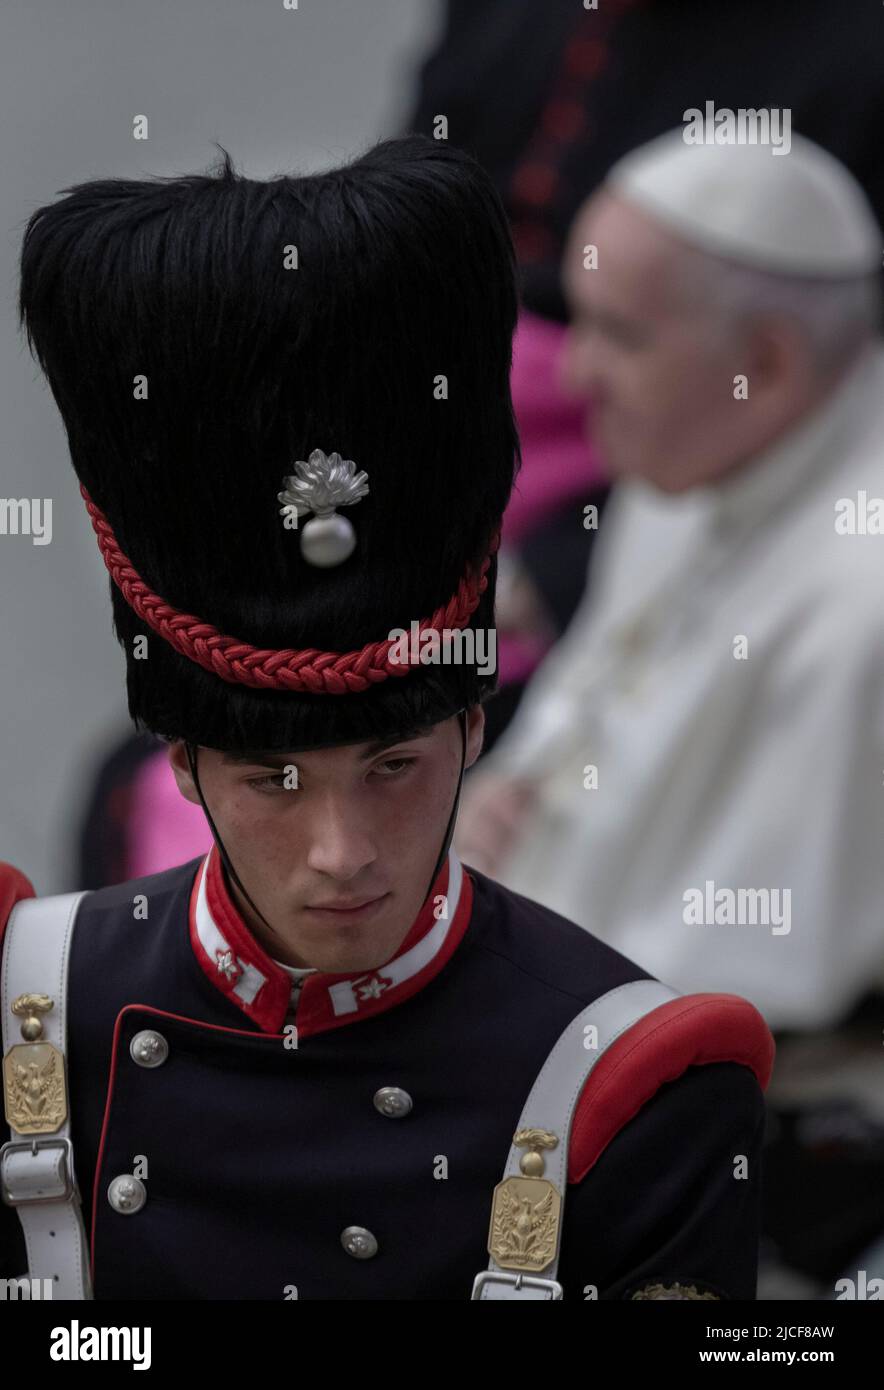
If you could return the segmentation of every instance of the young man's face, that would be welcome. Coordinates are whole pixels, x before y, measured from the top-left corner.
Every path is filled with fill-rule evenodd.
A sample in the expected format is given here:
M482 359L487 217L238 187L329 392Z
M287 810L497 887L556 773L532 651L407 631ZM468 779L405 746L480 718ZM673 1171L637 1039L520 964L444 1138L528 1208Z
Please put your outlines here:
M460 768L461 738L459 717L453 716L420 735L381 747L368 743L290 754L260 755L249 761L213 749L199 748L197 767L201 788L219 835L243 885L274 931L270 933L231 883L240 912L269 955L288 964L334 972L369 971L393 957L424 900L448 823ZM181 793L199 804L182 741L171 744L170 760ZM484 727L484 709L476 705L467 714L467 767L479 757Z

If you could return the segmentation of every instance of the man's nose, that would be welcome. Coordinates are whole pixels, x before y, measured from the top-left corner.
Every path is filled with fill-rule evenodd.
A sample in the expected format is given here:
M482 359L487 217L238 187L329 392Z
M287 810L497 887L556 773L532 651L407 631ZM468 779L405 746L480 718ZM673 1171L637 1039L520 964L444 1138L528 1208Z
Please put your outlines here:
M308 866L315 871L344 882L351 880L377 859L377 847L369 825L352 800L344 802L330 798L316 809L311 821L312 842L307 857Z

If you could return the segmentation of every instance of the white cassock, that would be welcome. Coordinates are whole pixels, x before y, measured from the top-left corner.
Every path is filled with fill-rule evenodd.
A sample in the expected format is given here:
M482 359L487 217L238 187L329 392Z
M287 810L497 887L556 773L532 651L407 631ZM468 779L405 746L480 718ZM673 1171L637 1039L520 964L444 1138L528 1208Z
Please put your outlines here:
M870 350L832 397L753 464L718 485L668 498L639 483L618 486L603 520L589 590L570 627L530 686L515 720L486 761L488 768L536 779L539 800L497 876L503 883L571 918L680 991L727 991L750 998L775 1028L814 1028L835 1023L863 991L884 979L884 535L837 533L838 500L884 497L884 350Z

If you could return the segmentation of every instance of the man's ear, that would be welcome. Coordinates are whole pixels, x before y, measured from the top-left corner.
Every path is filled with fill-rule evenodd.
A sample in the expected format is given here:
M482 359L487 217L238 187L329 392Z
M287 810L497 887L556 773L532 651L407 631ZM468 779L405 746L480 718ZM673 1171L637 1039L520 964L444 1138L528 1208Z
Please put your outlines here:
M787 320L771 318L762 321L756 326L749 343L749 363L745 369L756 387L762 387L779 401L786 392L793 394L813 370L813 359L806 337L797 325Z
M195 804L200 805L201 801L192 777L186 751L184 740L175 740L169 746L169 762L176 780L178 788L182 796Z
M473 765L478 758L481 751L484 738L485 717L484 708L481 704L475 704L467 710L467 736L465 769Z

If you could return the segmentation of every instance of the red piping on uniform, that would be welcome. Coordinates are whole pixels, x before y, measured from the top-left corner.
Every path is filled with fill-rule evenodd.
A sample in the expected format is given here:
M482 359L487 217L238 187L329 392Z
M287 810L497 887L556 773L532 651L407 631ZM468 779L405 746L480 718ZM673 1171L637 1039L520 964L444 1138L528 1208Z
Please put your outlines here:
M396 1006L420 990L441 970L460 942L470 921L473 899L472 879L464 869L459 902L443 945L422 970L375 1000L362 1001L358 1010L341 1016L334 1016L327 992L329 981L358 978L353 972L306 977L296 1018L299 1039L362 1020ZM263 1039L269 1042L286 1041L284 1032L259 1032L208 1023L147 1005L129 1004L121 1009L115 1021L108 1086L93 1185L93 1203L90 1240L90 1260L93 1282L95 1277L95 1241L99 1185L115 1084L120 1032L125 1014L133 1010L228 1035ZM432 924L434 896L432 892L396 954L408 949L426 934L425 916ZM242 930L247 931L228 897L225 904L224 930L230 931L231 917L235 916ZM192 929L196 893L203 864L196 875L190 898L190 920ZM449 863L447 858L433 887L447 886ZM273 965L249 935L250 955L260 954L262 964ZM314 1004L306 1009L304 995L311 984L316 997ZM197 957L204 968L208 959L196 938L202 954ZM361 972L365 975L383 974L383 965L375 971ZM274 967L287 983L289 977ZM219 987L211 973L209 978ZM224 889L223 878L218 879Z
M128 1004L121 1009L116 1018L112 1043L112 1054L107 1093L93 1184L93 1199L90 1241L90 1261L93 1283L95 1275L95 1235L98 1204L98 1190L116 1077L119 1037L124 1016L131 1010L187 1024L192 1024L202 1029L251 1038L265 1038L269 1041L278 1041L286 1036L257 1033L252 1030L230 1028L179 1015L147 1005L137 1004Z

